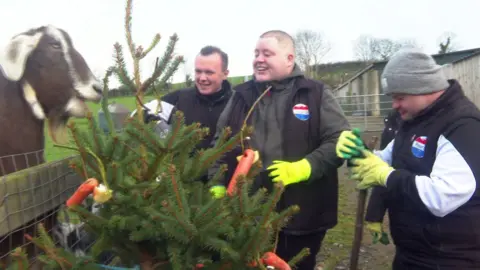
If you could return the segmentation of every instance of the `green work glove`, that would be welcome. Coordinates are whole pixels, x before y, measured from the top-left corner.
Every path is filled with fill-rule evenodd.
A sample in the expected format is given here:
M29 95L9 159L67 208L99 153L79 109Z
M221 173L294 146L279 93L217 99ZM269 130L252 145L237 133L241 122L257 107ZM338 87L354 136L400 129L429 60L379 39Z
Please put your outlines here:
M361 158L354 158L349 161L353 165L352 170L352 179L359 181L361 182L356 186L360 189L365 189L369 188L373 186L386 186L386 182L389 175L395 169L391 166L369 150L364 150L360 153L364 156Z
M371 233L373 237L373 239L372 243L375 244L379 242L384 245L388 245L390 243L388 235L383 231L382 224L379 222L366 222L367 228Z
M269 176L273 178L272 181L275 182L281 182L285 186L292 184L297 183L308 180L310 176L311 172L311 164L305 159L295 162L290 162L280 161L276 160L272 162L275 163L266 169L270 171Z
M224 197L226 193L226 187L225 187L221 185L217 185L212 187L211 186L210 191L211 193L214 198L217 199Z
M355 128L351 131L343 131L340 136L337 142L336 147L336 153L339 158L346 159L350 159L354 157L359 157L361 153L360 151L365 148L363 142L361 138L360 130L357 128Z

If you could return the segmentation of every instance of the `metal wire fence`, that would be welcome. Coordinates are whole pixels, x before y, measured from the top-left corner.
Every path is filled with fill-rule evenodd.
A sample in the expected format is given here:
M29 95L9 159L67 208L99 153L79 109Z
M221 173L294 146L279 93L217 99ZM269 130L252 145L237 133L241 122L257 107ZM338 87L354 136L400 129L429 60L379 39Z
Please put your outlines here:
M371 94L367 95L358 95L336 96L336 98L343 110L351 126L359 128L364 131L375 132L383 130L384 126L384 117L392 110L391 105L391 100L383 94Z
M0 157L0 176L2 176L15 172L43 163L44 163L44 150L33 151L21 154L14 154Z
M82 180L68 165L73 156L53 162L43 163L43 151L34 152L0 158L2 166L2 175L0 181L0 269L4 269L11 263L10 252L19 247L23 248L31 259L31 269L40 269L35 259L42 251L26 239L23 235L28 234L34 237L38 236L37 225L41 222L58 245L76 252L83 252L91 242L82 230L82 225L77 218L71 216L63 207L64 203L75 191L77 187L81 184Z

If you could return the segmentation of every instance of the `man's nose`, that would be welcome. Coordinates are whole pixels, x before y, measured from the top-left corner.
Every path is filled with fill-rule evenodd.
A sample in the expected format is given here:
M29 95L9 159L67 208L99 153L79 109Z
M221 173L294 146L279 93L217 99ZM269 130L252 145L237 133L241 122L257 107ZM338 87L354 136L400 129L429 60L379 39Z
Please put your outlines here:
M265 60L263 56L260 55L255 58L255 63L263 63Z

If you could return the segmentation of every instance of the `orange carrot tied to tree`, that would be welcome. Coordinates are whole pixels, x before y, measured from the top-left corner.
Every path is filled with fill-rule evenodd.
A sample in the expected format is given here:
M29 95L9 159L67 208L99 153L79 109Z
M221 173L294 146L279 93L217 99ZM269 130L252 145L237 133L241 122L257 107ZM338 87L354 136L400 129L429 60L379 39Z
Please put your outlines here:
M279 270L291 270L291 267L282 259L272 252L267 252L263 255L262 260L264 263L266 265L274 267L274 269Z
M264 265L270 267L267 269L284 270L292 270L288 263L286 262L275 254L275 253L271 252L267 252L262 256L261 261ZM253 261L249 263L246 265L249 267L257 267L257 264L258 265L256 261ZM205 265L201 264L197 264L195 268L196 269L203 269Z
M227 189L227 193L230 197L231 196L236 192L237 180L238 176L241 175L247 175L255 161L258 160L258 152L251 149L246 149L243 154L242 156L238 157L239 161Z
M85 200L87 196L93 193L95 189L99 184L98 180L94 178L90 178L85 181L85 182L81 184L72 196L67 200L66 205L69 207L80 204Z
M79 205L85 200L87 196L93 193L93 197L95 201L99 203L103 203L109 200L112 196L112 190L109 189L106 177L105 167L104 166L102 160L89 149L87 147L86 152L95 158L98 166L103 184L99 184L98 180L94 178L90 178L85 181L67 201L66 204L69 207L73 205Z

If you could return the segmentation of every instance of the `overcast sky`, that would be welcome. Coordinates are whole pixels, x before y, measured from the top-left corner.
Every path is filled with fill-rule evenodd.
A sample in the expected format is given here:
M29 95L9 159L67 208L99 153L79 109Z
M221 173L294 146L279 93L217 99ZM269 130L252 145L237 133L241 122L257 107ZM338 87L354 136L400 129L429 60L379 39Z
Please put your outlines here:
M213 0L134 0L133 17L133 37L137 43L147 47L155 33L159 32L162 36L161 42L155 51L142 63L142 70L146 76L150 73L156 56L160 56L168 41L168 37L174 32L178 33L180 39L177 52L185 57L188 63L176 73L174 81L182 81L186 72L193 72L193 59L201 47L209 44L219 46L229 54L231 76L251 74L251 65L255 43L259 34L269 29L282 29L292 34L299 29L310 29L323 32L333 48L324 60L327 62L354 60L353 42L358 36L364 34L395 39L413 39L429 53L436 53L438 37L446 31L454 32L457 36L455 41L461 50L480 46L480 32L478 28L480 20L480 0L458 0L454 1L438 0L339 0L335 1L317 0L247 0L243 1ZM105 69L112 64L113 44L118 41L125 46L124 24L125 0L0 0L0 45L4 45L13 35L39 25L52 24L67 31L71 36L75 46L85 58L94 72L103 75Z

